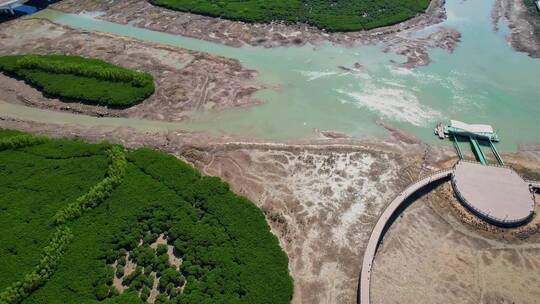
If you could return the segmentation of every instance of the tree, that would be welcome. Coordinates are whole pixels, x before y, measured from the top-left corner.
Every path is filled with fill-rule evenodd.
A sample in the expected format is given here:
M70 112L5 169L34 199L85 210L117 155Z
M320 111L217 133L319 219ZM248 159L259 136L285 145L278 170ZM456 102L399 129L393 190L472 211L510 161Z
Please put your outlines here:
M116 273L116 277L119 278L120 278L124 276L124 266L122 265L118 265L117 268Z
M148 286L144 286L141 291L141 292L140 296L143 301L146 301L150 295L151 291L149 287Z
M179 286L182 279L181 275L176 269L172 268L168 268L161 273L161 276L159 280L159 288L161 291L165 291L168 285L171 283L175 286Z
M161 255L167 254L168 250L168 248L167 244L159 244L156 249L156 254L159 256L163 256Z

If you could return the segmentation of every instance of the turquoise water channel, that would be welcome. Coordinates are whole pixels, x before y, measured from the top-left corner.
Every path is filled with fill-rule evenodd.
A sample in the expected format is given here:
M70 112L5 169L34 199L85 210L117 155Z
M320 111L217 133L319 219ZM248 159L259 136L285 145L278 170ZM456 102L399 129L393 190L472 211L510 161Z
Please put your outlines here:
M143 128L177 128L273 140L281 140L317 137L317 130L333 130L356 136L384 136L387 132L375 122L383 120L414 134L429 144L439 142L432 133L436 122L456 119L471 123L486 123L495 126L502 140L499 148L504 151L514 150L519 143L540 143L540 61L514 51L505 40L509 30L505 24L499 24L500 31L494 32L490 14L494 1L472 1L448 0L446 6L448 19L443 23L421 31L416 35L426 35L440 27L454 28L462 34L462 40L453 54L436 48L429 51L432 63L428 66L409 69L398 66L404 57L382 52L382 46L366 46L351 48L330 45L274 48L270 49L251 47L234 48L199 40L99 20L89 15L81 15L49 13L56 22L78 28L122 35L238 59L247 67L256 69L260 75L257 81L275 85L280 89L260 91L256 97L266 100L266 104L242 109L234 109L197 115L191 121L179 123L167 123L134 119L108 118L96 118L0 104L0 109L15 116L55 122L72 122L91 125L122 125ZM357 62L363 67L351 73L343 70L339 66L352 67Z

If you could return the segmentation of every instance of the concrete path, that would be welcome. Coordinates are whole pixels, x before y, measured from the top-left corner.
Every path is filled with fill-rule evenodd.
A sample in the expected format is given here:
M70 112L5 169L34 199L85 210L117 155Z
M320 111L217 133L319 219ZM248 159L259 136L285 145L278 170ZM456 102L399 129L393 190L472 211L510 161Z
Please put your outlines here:
M398 209L408 198L419 190L430 184L450 177L454 169L448 169L437 172L417 181L410 185L393 200L384 211L377 222L372 232L365 251L364 254L360 280L360 293L359 298L360 304L370 304L370 284L372 268L377 249L388 223L393 217Z

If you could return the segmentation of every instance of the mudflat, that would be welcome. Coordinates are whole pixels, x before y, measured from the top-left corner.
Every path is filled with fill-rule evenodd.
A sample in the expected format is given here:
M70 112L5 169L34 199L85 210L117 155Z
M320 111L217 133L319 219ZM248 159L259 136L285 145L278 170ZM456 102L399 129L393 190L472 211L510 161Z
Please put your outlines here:
M9 22L0 29L0 55L21 54L69 54L101 59L125 67L150 73L154 77L156 89L155 93L139 105L124 110L112 109L102 106L85 105L78 103L66 103L53 98L46 98L42 93L20 81L0 74L0 93L4 101L51 109L96 116L107 116L130 117L170 121L183 121L197 111L220 110L232 107L242 107L260 103L252 95L264 86L254 82L256 71L245 68L236 60L178 48L105 34L73 29L44 19L18 19Z

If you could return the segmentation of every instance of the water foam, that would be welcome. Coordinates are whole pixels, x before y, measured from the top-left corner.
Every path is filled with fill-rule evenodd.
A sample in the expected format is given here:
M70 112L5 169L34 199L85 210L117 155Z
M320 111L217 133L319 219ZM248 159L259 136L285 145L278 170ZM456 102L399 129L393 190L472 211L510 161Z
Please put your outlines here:
M389 87L381 88L373 85L369 85L361 92L347 92L343 90L335 90L353 100L358 107L364 107L370 110L378 113L385 117L397 121L406 122L420 127L429 125L432 122L441 119L442 115L440 112L420 103L415 95L411 92L401 88ZM347 102L344 98L341 102Z
M301 75L307 77L307 81L312 81L318 79L336 75L340 74L340 73L333 71L322 72L316 71L311 71L297 70Z

